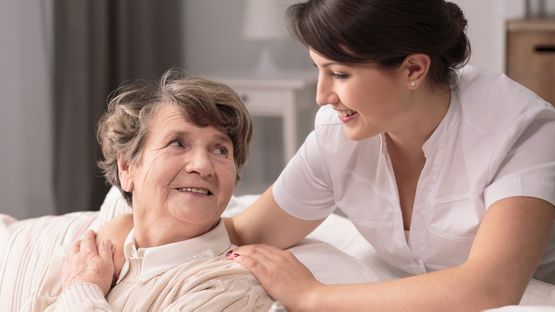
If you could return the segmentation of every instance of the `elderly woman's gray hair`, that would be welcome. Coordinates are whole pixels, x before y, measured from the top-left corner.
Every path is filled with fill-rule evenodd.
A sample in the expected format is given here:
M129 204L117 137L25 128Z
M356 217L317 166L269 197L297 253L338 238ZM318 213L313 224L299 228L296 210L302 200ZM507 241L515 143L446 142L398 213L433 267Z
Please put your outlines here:
M233 145L233 153L239 180L239 171L247 160L252 133L252 122L246 108L236 93L229 87L221 83L197 77L192 77L176 70L168 70L159 81L139 81L121 87L115 91L108 104L107 111L99 121L97 135L104 158L97 163L103 172L107 182L121 189L118 173L117 160L119 156L133 162L140 158L143 146L149 131L148 127L149 121L160 104L167 103L173 103L182 108L189 121L200 127L211 126L228 135ZM131 194L124 192L124 196L131 205Z

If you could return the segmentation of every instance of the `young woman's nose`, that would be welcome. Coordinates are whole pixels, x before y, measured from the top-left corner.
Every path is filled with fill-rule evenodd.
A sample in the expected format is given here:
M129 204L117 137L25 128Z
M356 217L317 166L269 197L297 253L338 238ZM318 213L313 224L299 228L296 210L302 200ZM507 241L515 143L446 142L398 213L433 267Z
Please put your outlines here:
M204 177L206 176L210 176L214 174L214 168L210 159L208 151L200 150L196 150L194 149L188 153L188 157L186 167L186 171L189 173L197 174Z
M335 105L338 103L338 98L337 94L333 90L331 81L325 78L319 77L317 85L316 100L317 104L321 106L328 105L328 104Z

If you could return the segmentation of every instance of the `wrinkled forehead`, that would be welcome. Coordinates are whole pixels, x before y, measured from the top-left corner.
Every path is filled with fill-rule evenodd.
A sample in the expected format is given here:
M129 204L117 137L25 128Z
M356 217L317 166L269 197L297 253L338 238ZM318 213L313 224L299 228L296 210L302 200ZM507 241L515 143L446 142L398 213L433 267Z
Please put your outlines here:
M162 102L156 106L147 125L149 132L155 131L187 133L198 133L219 139L219 140L231 142L229 135L209 118L205 118L202 116L196 116L200 113L195 114L195 116L191 116L186 107L183 105ZM207 112L202 114L208 114Z

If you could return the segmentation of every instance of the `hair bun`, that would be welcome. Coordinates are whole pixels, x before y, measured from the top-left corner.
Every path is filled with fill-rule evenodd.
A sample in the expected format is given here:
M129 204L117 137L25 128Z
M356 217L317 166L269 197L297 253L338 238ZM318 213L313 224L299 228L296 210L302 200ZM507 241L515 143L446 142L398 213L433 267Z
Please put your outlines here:
M453 23L456 29L460 32L465 32L467 25L467 21L464 15L464 14L458 5L452 2L446 2L446 6L448 11L448 15Z

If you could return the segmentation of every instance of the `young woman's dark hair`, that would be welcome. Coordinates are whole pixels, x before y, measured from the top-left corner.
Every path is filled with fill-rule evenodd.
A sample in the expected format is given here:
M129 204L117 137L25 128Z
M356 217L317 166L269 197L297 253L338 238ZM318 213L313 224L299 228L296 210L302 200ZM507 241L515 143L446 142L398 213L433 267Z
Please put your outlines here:
M302 43L328 59L343 63L376 62L387 68L393 68L401 64L407 55L414 53L423 53L429 55L431 62L429 77L432 83L454 83L456 69L465 65L470 57L470 44L465 33L467 22L462 11L456 4L442 0L309 0L308 2L292 5L287 12L290 29Z

